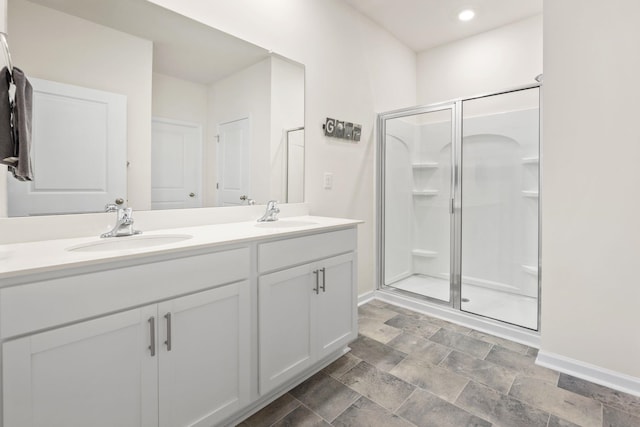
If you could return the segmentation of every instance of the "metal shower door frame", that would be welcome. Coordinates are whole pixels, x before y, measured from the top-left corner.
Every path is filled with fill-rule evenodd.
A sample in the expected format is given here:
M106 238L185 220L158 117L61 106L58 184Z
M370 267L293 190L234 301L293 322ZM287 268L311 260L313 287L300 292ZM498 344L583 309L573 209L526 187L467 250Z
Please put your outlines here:
M461 311L462 228L462 176L463 102L467 101L537 88L542 89L541 83L537 82L533 84L524 85L504 90L468 97L455 99L447 102L395 110L378 114L377 122L376 164L377 168L376 179L377 193L376 208L377 213L376 230L376 259L377 265L376 290L390 288L384 284L385 212L385 175L386 121L391 119L450 109L452 110L452 136L450 212L451 217L450 224L450 298L449 302L423 296L412 295L436 304L450 307L457 311ZM539 155L538 178L538 188L539 192L538 205L538 305L537 332L541 330L541 244L542 168L542 90L540 90L538 107L540 120L539 121L538 147Z

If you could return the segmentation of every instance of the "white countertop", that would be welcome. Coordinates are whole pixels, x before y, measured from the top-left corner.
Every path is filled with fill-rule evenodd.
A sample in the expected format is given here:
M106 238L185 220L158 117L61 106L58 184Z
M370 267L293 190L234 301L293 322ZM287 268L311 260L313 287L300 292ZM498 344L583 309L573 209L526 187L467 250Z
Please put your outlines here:
M281 228L276 222L260 227L256 221L239 222L159 230L144 232L144 224L138 225L144 234L138 236L101 239L97 236L93 237L51 240L23 243L0 245L0 280L64 269L103 264L117 261L151 257L155 255L167 254L225 244L233 244L282 236L291 237L313 231L327 231L361 223L364 221L336 218L308 216L280 218ZM179 242L141 248L91 252L71 251L66 249L93 243L114 239L135 239L139 236L190 235L194 237ZM285 226L288 221L293 226Z

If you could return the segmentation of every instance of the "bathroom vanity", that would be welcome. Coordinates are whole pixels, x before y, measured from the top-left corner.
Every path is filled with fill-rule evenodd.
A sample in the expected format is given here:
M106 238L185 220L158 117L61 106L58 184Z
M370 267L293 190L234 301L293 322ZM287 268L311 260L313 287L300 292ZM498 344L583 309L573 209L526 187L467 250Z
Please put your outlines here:
M2 345L2 427L55 426L211 426L233 424L281 395L346 352L348 343L357 337L356 221L306 216L262 224L251 222L212 225L160 231L110 240L93 238L67 239L5 245L0 271L0 338Z

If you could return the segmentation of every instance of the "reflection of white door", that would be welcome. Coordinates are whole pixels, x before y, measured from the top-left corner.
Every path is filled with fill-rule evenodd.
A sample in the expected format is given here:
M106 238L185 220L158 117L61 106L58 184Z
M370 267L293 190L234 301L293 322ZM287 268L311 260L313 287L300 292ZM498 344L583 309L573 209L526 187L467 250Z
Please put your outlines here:
M246 118L218 125L218 172L217 176L218 182L218 206L229 206L245 204L250 191L250 128L249 119Z
M202 131L199 125L158 118L154 118L152 122L151 178L151 205L153 209L193 208L202 206L201 188L202 184Z
M106 203L112 203L118 198L126 199L127 96L34 78L30 78L33 88L32 144L31 151L34 175L34 182L19 182L12 177L8 177L8 216L41 215L67 213L102 212Z

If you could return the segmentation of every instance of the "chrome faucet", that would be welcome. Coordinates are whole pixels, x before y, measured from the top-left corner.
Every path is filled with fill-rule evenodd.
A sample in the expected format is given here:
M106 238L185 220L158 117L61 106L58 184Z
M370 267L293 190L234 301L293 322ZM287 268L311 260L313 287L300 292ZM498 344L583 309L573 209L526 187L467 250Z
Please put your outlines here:
M109 204L105 206L105 212L117 212L117 218L115 226L111 231L101 234L101 238L115 237L130 236L143 233L141 231L132 229L134 221L132 208L121 208L114 204Z
M270 200L267 204L266 211L262 217L257 220L259 222L269 222L278 220L277 215L280 211L277 205L278 201L274 200Z

